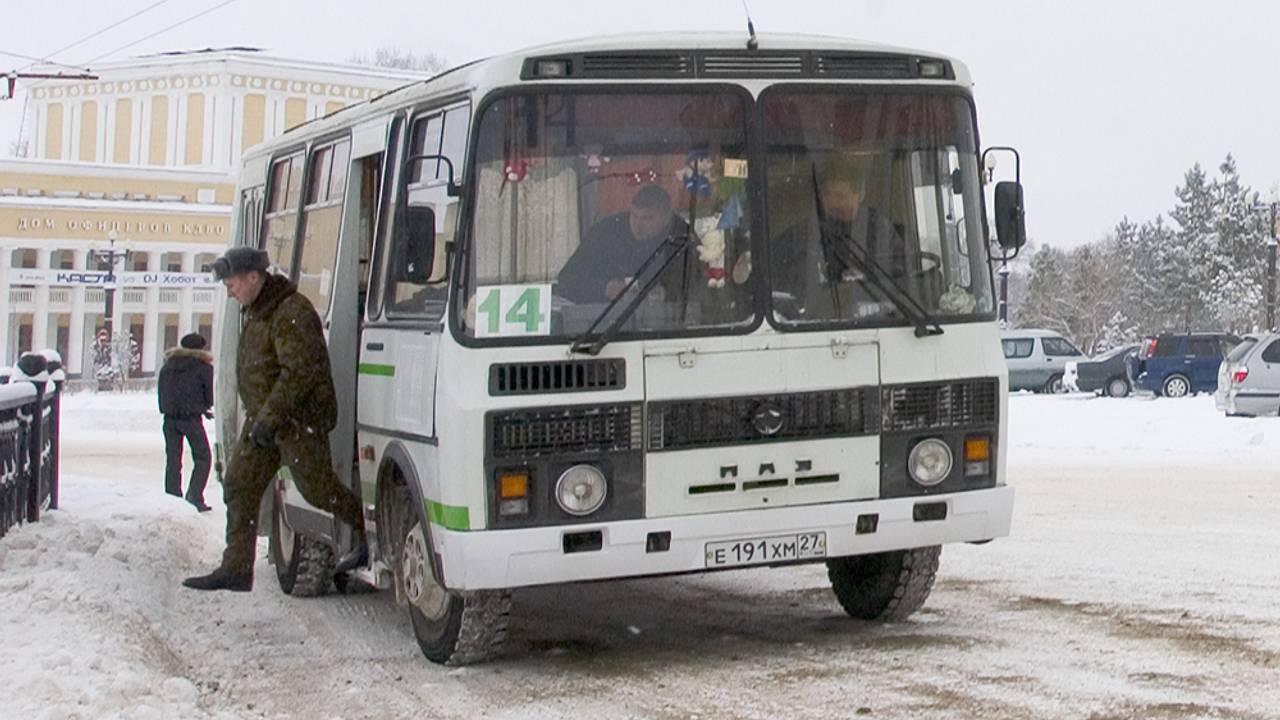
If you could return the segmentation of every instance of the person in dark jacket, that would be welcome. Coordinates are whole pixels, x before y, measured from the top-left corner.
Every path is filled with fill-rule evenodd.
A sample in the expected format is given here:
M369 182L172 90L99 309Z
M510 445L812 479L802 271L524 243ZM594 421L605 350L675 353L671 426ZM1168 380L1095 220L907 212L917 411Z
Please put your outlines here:
M183 584L194 589L248 591L252 589L259 503L270 482L282 464L290 469L292 478L305 500L354 528L355 547L338 560L333 572L347 571L367 561L362 505L357 493L341 484L332 465L328 434L336 426L337 408L329 358L320 318L309 300L286 278L268 272L267 252L247 247L233 247L214 263L213 272L242 307L243 319L236 364L238 391L246 412L240 436L231 448L223 482L227 507L226 548L220 566L208 575L187 578Z
M182 498L181 471L184 438L191 449L193 467L185 499L202 513L212 509L204 502L204 492L209 474L211 461L210 449L203 424L203 416L210 412L213 402L212 388L213 378L212 355L205 350L206 342L201 335L193 333L181 337L179 346L168 351L158 379L158 401L163 420L166 456L165 492Z

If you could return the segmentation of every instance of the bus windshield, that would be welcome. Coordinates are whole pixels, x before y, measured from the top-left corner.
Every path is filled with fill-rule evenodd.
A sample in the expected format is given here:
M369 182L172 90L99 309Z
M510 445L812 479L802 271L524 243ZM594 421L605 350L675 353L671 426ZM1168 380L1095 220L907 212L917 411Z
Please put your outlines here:
M618 337L738 331L756 324L749 268L750 212L747 188L746 93L709 88L697 91L537 92L506 96L489 105L479 120L475 170L476 198L469 267L464 280L461 326L473 337L538 335L569 339L621 316Z
M876 91L828 85L819 87L775 87L764 93L760 101L767 167L768 243L772 274L772 321L784 329L824 324L851 325L902 324L913 311L936 322L991 314L994 304L981 223L979 182L971 108L962 96Z
M739 87L531 90L503 95L483 109L477 128L474 214L456 311L462 332L473 338L539 337L562 342L602 333L615 338L744 332L756 326L761 309L779 330L942 323L992 315L994 303L984 238L973 116L968 100L958 95L877 91L841 86L775 86L754 101ZM751 224L767 217L766 238L756 238L753 264ZM749 144L748 123L761 127L762 146ZM766 198L767 208L751 208L752 199Z

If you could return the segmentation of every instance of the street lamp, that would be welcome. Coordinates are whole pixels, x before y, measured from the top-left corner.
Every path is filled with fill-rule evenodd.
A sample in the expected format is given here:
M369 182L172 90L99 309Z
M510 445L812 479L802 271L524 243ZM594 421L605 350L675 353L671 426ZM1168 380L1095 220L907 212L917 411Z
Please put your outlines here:
M1268 330L1275 330L1276 285L1278 232L1277 223L1277 208L1280 204L1274 192L1270 207L1270 235L1266 241L1267 254L1266 299L1266 326Z
M114 338L113 318L114 312L114 297L116 280L115 271L116 262L120 259L127 259L130 253L128 249L116 250L114 246L118 236L117 230L111 229L107 236L109 246L107 250L91 250L91 256L96 260L106 263L107 267L104 289L105 308L104 327L110 340Z

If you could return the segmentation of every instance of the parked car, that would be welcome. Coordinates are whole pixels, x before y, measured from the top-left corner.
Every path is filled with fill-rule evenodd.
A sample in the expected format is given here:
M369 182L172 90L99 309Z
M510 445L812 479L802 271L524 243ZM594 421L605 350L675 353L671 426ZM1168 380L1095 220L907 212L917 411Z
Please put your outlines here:
M1163 333L1145 338L1136 354L1126 360L1128 374L1133 386L1165 397L1182 397L1201 392L1214 392L1218 386L1218 369L1223 359L1240 341L1239 337L1225 333Z
M1280 333L1270 333L1265 335L1245 337L1231 352L1221 364L1218 375L1218 389L1215 393L1215 406L1230 416L1280 415Z
M1027 389L1032 391L1054 393L1063 391L1063 376L1067 362L1072 360L1087 359L1070 341L1054 331L1039 329L1002 330L1002 345L1008 368L1009 390Z
M1138 344L1130 344L1111 349L1090 360L1071 361L1067 363L1065 375L1068 386L1080 391L1089 392L1097 392L1110 397L1125 397L1130 394L1132 387L1126 368L1126 357L1137 350Z

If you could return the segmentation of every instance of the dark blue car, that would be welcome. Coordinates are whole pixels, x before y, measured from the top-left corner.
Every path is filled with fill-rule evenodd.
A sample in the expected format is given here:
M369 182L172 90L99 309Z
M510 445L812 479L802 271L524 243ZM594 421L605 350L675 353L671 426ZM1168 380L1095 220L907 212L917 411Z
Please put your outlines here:
M1224 357L1240 342L1240 338L1226 333L1164 333L1145 338L1137 353L1126 358L1127 369L1134 387L1168 397L1181 397L1201 392L1213 392L1217 389L1218 369Z

